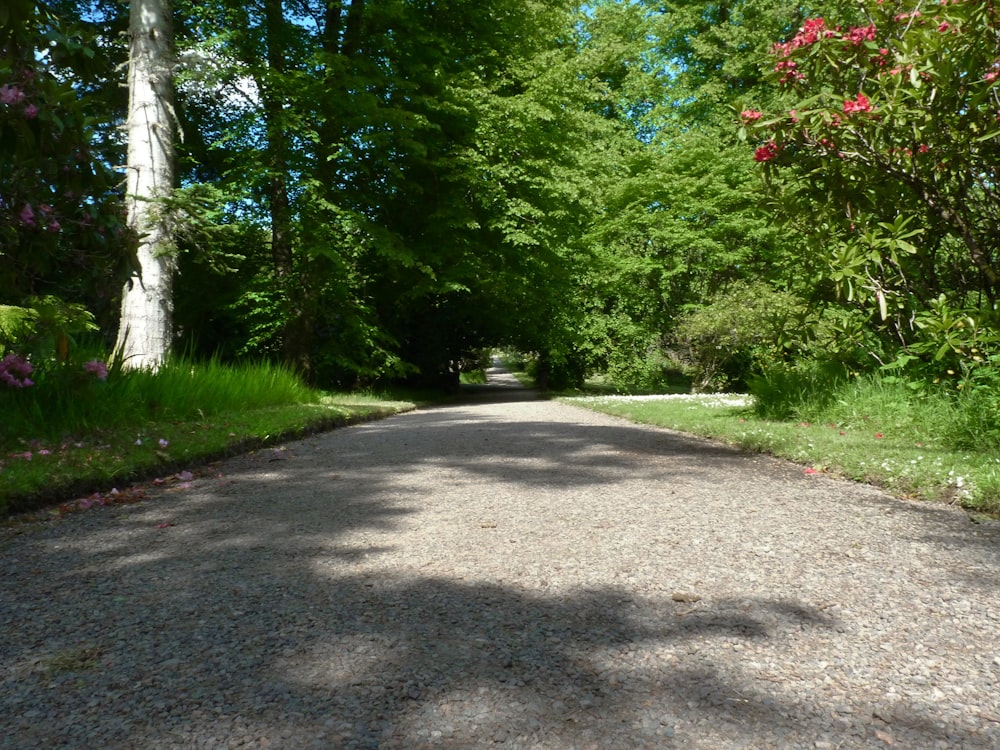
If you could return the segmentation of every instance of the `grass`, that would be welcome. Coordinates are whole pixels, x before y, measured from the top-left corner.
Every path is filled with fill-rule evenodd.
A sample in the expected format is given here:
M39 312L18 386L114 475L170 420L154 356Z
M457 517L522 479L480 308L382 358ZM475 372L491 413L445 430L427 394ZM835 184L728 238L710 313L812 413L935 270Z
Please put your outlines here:
M566 399L579 405L637 422L656 425L719 440L750 450L786 458L801 464L805 473L825 474L870 483L902 497L958 504L975 513L1000 515L1000 457L993 451L955 449L943 437L942 420L952 419L945 405L934 401L920 405L903 389L877 384L846 391L817 413L815 421L799 419L776 420L759 417L748 397L729 398L721 396L668 396L652 399L603 396Z
M111 373L106 382L83 381L62 371L48 377L43 372L34 387L0 393L0 408L6 417L0 427L0 515L50 508L50 512L68 512L99 504L126 502L140 498L142 489L129 486L140 481L184 481L210 461L348 423L380 417L414 408L415 402L390 395L330 394L309 389L283 368L265 364L234 368L214 362L197 365L177 362L156 372Z

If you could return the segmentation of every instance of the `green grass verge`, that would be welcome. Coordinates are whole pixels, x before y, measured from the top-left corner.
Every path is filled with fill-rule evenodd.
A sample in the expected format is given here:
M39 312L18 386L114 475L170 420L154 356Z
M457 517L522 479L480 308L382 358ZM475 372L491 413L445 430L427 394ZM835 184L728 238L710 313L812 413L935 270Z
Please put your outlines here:
M175 473L196 470L210 461L336 427L402 412L414 408L414 402L351 394L335 394L318 397L314 403L300 403L218 411L210 415L137 422L96 429L62 440L28 439L7 440L0 447L0 515L29 512L65 503L88 493L124 492L128 484L167 477Z
M607 397L563 399L571 403L641 423L650 424L715 439L749 450L786 458L803 465L803 470L870 483L903 497L957 504L975 513L1000 515L1000 458L996 454L950 448L918 419L902 421L860 417L840 422L777 421L760 419L749 406L735 406L718 396L689 396L647 400Z

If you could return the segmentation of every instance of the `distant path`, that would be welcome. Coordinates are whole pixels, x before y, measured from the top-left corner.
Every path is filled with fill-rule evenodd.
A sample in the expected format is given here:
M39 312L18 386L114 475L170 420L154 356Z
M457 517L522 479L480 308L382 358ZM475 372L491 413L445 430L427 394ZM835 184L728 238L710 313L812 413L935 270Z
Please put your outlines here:
M0 748L440 748L625 749L648 748L1000 748L1000 528L973 524L958 511L894 500L869 487L803 474L801 467L545 400L495 371L474 400L351 427L229 461L188 488L165 488L140 505L99 509L44 527L0 532Z

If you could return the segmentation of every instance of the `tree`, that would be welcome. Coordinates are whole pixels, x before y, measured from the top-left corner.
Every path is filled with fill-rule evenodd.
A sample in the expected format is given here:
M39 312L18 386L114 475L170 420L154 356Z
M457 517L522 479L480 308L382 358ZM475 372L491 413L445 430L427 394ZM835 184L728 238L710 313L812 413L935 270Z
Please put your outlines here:
M173 336L173 291L176 255L168 214L162 201L174 188L174 147L176 116L173 106L173 38L170 0L130 0L129 97L127 126L128 144L126 201L129 228L136 244L132 274L124 286L116 352L124 367L154 369L163 363L171 348Z
M766 77L757 67L774 40L800 12L798 4L784 0L732 1L708 4L686 0L659 3L607 1L591 4L582 23L580 57L590 79L607 93L601 114L631 131L633 142L622 148L616 176L603 197L603 207L588 232L588 241L597 260L583 281L584 324L590 367L608 373L621 388L657 388L667 376L691 364L681 353L692 345L679 339L676 327L689 313L726 296L729 286L760 279L781 290L796 286L796 271L783 261L795 239L779 232L762 204L759 181L731 127L733 103L743 97L764 99L771 95Z
M743 126L755 141L755 156L775 194L776 205L791 222L808 212L809 220L795 223L811 238L815 254L811 261L824 282L835 287L844 303L863 309L894 344L939 358L977 358L1000 293L1000 54L1000 18L994 2L955 2L930 5L900 1L863 3L864 20L844 25L832 18L810 17L789 40L775 45L772 78L788 94L782 111L763 112L750 108L742 111Z

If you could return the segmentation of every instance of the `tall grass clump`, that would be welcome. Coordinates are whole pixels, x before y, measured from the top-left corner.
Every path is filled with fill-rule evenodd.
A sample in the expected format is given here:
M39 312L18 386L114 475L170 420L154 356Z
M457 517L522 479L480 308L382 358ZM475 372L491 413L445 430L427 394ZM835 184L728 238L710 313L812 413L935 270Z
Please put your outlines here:
M180 419L297 403L314 403L319 397L284 366L264 362L237 366L226 365L216 360L199 363L177 358L155 371L124 370L119 366L107 367L96 358L85 364L51 364L36 370L32 386L19 388L0 388L0 442L9 443L20 438L41 439L59 439L84 432L158 420Z
M947 440L957 448L996 452L1000 451L1000 357L992 357L989 364L970 370L959 385L958 394L954 399L954 416L949 425L946 435Z
M763 373L748 378L748 389L753 398L755 412L761 418L779 421L793 419L813 419L816 413L828 407L849 379L847 371L841 365L809 361L805 361L794 365L779 364L768 368Z
M944 389L922 387L921 383L911 383L899 378L871 374L857 377L842 384L830 397L823 408L816 411L812 420L833 423L847 428L860 429L870 427L885 431L904 432L926 436L929 441L940 442L954 418L955 412L953 400Z
M779 421L795 420L835 424L843 428L862 429L869 427L881 431L905 431L928 435L940 439L952 433L956 412L955 400L944 387L930 388L924 384L878 373L852 376L842 369L810 363L793 368L775 369L753 379L750 384L756 412L761 418Z

